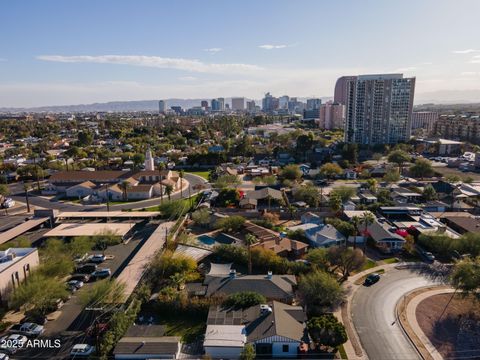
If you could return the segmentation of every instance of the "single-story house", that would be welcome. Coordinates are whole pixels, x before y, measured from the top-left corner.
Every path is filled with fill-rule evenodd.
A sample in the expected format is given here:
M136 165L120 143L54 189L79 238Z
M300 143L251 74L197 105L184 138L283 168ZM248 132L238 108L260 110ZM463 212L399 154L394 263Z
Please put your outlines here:
M165 328L160 325L132 325L128 330L125 336L120 339L113 352L115 360L128 360L139 359L143 360L152 359L178 359L181 348L180 337L172 336L164 336Z
M321 225L317 228L313 228L306 231L305 234L309 241L312 247L327 247L345 244L346 239L344 235L339 232L334 226L330 224Z
M405 244L405 239L401 236L396 233L397 228L393 228L387 223L382 223L375 219L373 223L369 225L367 231L364 224L360 224L359 230L363 233L367 233L374 241L377 247L382 251L386 253L390 253L397 252L402 250Z
M323 224L323 218L319 216L319 215L312 212L307 212L301 215L301 222L304 224L310 223L320 225L318 224Z
M217 305L210 308L208 316L204 345L205 353L215 359L226 358L231 359L238 358L245 344L249 343L254 345L257 356L261 357L286 358L295 358L301 354L301 345L311 343L306 326L306 316L301 306L294 306L275 301L271 303L253 306L246 309L226 308Z
M209 277L206 292L206 296L211 296L219 294L229 295L240 292L251 291L257 292L270 300L277 300L290 303L294 300L294 288L297 284L296 279L294 275L274 275L270 272L266 275L237 275L235 270L231 270L228 276L221 276Z
M94 193L97 186L92 182L87 180L87 181L81 183L70 187L66 189L66 196L69 198L83 198Z

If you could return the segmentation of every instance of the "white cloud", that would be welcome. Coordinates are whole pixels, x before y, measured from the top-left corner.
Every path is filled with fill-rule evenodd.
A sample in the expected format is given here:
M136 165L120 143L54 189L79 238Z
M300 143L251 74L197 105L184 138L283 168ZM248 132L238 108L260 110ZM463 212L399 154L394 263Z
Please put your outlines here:
M46 61L68 63L88 63L111 64L116 64L169 69L173 69L203 73L226 74L243 74L250 73L262 70L262 68L256 65L235 63L225 64L205 63L195 59L171 58L166 58L155 56L129 55L110 55L90 56L86 55L74 56L50 55L41 55L36 57L38 60Z
M392 71L394 72L395 73L411 72L417 69L417 67L415 66L412 66L408 67L398 68Z
M257 47L267 50L278 49L287 48L288 46L289 45L281 44L277 45L269 44L263 44L265 45L260 45Z
M185 76L177 78L181 81L193 81L197 80L197 78L192 76Z
M468 54L473 53L480 52L480 50L474 49L467 49L463 50L456 50L452 51L452 53L457 54Z
M209 52L214 54L219 52L223 50L222 48L208 48L204 49L204 51Z

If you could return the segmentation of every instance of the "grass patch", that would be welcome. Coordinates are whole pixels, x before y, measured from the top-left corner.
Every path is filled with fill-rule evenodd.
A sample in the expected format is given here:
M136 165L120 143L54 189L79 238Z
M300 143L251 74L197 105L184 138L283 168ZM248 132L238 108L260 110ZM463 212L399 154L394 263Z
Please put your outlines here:
M188 343L193 342L205 334L206 327L207 315L202 313L194 316L188 312L188 314L178 311L173 314L163 312L159 313L160 323L158 324L166 326L165 336L180 336L183 343Z
M187 173L193 174L201 177L208 181L209 171L188 171Z
M395 257L391 257L393 258L388 258L383 260L384 263L387 264L391 264L399 262L399 259Z
M354 282L355 285L359 285L363 284L366 278L371 274L376 273L381 274L385 272L385 270L383 269L379 269L375 271L367 274L358 279Z
M376 266L377 266L377 264L374 260L368 259L367 259L366 263L364 265L361 269L360 271L362 271L370 269Z
M346 352L344 348L343 344L341 345L336 349L338 350L340 359L348 359Z

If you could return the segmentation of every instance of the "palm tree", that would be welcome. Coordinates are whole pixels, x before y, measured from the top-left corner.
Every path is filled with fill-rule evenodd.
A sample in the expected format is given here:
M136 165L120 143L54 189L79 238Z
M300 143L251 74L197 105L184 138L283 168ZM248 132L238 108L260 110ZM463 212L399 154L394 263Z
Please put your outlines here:
M119 184L119 186L123 192L124 201L128 201L128 190L131 186L131 184L126 180Z
M364 236L368 236L368 226L372 224L373 223L375 219L374 215L370 212L364 212L362 219L365 226ZM364 241L364 252L365 254L366 246L366 238Z
M179 171L180 182L181 186L180 191L180 197L183 198L183 181L184 175L184 171L183 169Z
M355 216L353 216L351 220L351 222L353 225L355 229L355 233L354 237L353 248L356 249L356 240L358 233L359 233L358 228L360 224L361 220L359 217Z
M173 191L173 186L169 184L165 186L165 191L168 197L169 202L171 199L171 195Z
M159 175L160 194L161 199L161 203L163 203L163 186L162 181L163 179L162 172L164 168L164 163L159 163L158 167Z
M183 290L184 286L185 288L185 283L187 279L186 274L184 273L177 272L170 277L170 279L174 285L175 285L178 290Z
M27 213L31 213L30 212L29 193L28 193L30 189L30 185L29 184L24 182L23 186L24 188L26 201L27 209Z
M259 240L254 235L250 233L245 236L245 241L247 245L248 253L248 273L251 274L252 272L252 267L251 250L251 246L257 242Z

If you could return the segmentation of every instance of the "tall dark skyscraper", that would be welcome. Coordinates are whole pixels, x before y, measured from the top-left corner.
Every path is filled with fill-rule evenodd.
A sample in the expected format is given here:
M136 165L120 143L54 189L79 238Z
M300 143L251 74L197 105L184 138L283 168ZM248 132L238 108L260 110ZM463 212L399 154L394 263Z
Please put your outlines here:
M363 75L346 80L346 104L345 138L346 142L371 145L380 144L393 144L410 140L411 130L411 121L415 84L415 78L403 78L403 74L384 74L380 75Z

